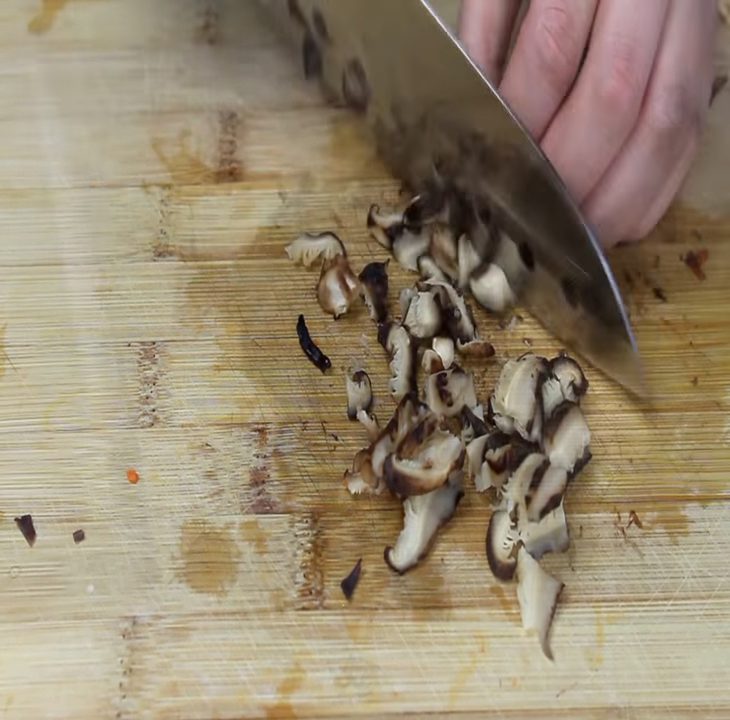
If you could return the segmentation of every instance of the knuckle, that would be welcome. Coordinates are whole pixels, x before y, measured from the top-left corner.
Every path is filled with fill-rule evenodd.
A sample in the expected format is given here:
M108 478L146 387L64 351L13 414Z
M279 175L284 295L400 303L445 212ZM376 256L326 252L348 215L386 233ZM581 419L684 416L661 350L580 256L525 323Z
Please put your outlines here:
M697 142L700 134L702 120L698 105L695 101L693 92L686 85L674 85L663 88L654 94L649 100L647 108L647 122L651 133L661 141L675 141L682 139L693 143Z
M597 83L597 100L600 106L624 117L631 117L635 120L639 112L643 95L642 74L637 71L639 49L633 41L615 39L612 44L611 55L611 62L606 64L605 69Z
M562 90L571 84L579 65L582 51L581 40L575 16L562 3L549 3L541 8L535 22L535 50L541 70L552 84Z

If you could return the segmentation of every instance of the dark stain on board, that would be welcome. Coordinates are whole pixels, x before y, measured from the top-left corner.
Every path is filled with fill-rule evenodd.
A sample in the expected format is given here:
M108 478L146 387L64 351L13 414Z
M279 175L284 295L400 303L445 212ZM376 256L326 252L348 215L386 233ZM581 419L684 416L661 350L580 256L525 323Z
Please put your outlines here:
M238 156L238 136L241 123L239 115L235 111L225 110L219 112L218 164L215 173L215 182L222 183L240 182L243 178L243 171L242 164Z

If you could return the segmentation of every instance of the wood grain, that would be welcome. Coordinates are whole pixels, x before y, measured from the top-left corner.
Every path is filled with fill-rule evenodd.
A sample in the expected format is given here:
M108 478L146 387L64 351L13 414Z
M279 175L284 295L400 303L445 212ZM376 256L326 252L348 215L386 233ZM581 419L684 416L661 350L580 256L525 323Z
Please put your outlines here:
M714 104L701 161L680 200L647 242L611 253L653 386L652 401L639 404L594 370L586 409L594 434L594 460L568 497L572 549L548 564L567 583L554 628L552 665L521 632L514 589L492 580L482 548L489 510L486 500L470 491L423 566L400 578L383 564L382 551L400 531L400 507L390 499L349 498L340 475L366 438L345 416L343 369L356 357L372 372L379 414L388 416L386 363L363 311L334 323L319 311L313 294L316 275L291 266L282 249L301 229L335 229L346 241L355 266L383 255L364 230L367 205L398 200L398 182L387 174L356 118L326 106L249 3L238 0L8 0L0 5L0 274L0 715L4 718L196 718L289 717L722 718L730 716L730 588L728 567L730 508L730 253L726 174L730 93L724 89ZM479 328L496 344L499 362L530 347L549 354L560 347L527 313L514 329L504 330L480 311ZM293 328L300 311L333 360L334 372L322 377L301 355ZM345 601L338 584L361 556L364 572L352 602ZM30 549L12 519L32 512L39 538ZM703 282L681 261L685 252L708 249ZM499 370L498 361L477 369L480 394L486 396ZM394 289L412 281L408 274L391 267ZM86 539L75 545L72 532L82 528ZM728 60L726 30L719 62Z

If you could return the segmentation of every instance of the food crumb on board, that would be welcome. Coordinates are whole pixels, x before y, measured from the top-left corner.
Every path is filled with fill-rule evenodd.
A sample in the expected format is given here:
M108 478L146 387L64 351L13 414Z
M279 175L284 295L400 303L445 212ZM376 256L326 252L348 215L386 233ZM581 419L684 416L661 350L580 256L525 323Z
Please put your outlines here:
M629 517L627 525L627 530L632 524L641 529L643 529L643 524L636 512L634 510L630 510Z
M652 290L654 297L664 303L668 301L667 295L661 287L655 286Z
M703 267L709 256L709 251L706 249L701 249L695 252L691 250L681 257L682 260L685 264L694 274L698 280L705 280L706 276Z
M73 539L76 544L78 544L84 541L85 539L85 532L83 529L79 529L73 532Z
M30 514L26 514L14 519L17 526L30 547L34 545L37 536L32 517Z
M126 472L126 476L129 483L135 485L139 482L140 476L137 470L133 468L128 468Z

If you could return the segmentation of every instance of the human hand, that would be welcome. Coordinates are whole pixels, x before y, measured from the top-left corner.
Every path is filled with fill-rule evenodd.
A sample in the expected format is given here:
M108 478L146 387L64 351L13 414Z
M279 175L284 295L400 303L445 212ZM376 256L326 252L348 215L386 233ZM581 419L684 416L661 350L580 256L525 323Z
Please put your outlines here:
M500 89L501 94L542 148L606 246L646 236L660 220L679 189L697 153L700 134L709 105L713 73L714 36L717 24L717 0L531 0L508 59L507 52L520 0L463 0L460 21L460 36L471 57Z

